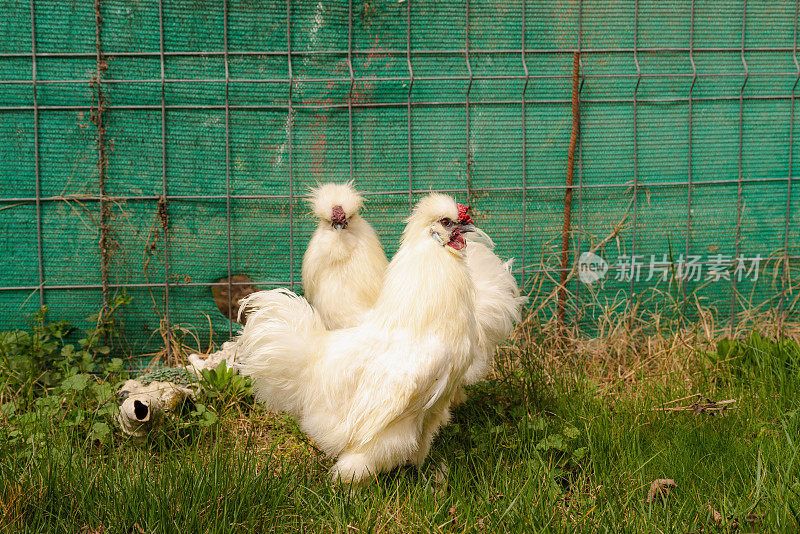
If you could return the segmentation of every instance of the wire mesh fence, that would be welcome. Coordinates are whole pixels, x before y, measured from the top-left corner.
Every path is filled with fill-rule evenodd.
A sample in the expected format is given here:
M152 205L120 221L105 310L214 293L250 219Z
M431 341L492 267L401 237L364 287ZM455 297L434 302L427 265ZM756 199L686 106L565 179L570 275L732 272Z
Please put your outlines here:
M447 192L472 205L476 219L497 241L499 254L517 258L515 274L538 297L554 294L562 267L559 262L565 192L574 191L569 245L569 320L586 328L612 301L638 302L652 288L673 299L703 301L730 321L751 307L795 314L800 236L795 151L795 98L800 69L797 57L798 1L592 1L536 2L402 0L398 2L260 2L243 0L51 3L7 1L0 45L0 128L4 134L0 157L0 214L9 265L0 275L3 328L22 326L27 315L45 303L53 316L78 323L124 288L134 300L120 318L133 353L159 346L157 332L179 328L214 331L217 340L233 334L233 326L216 311L208 288L244 272L262 288L285 286L299 290L300 261L314 225L302 198L311 184L352 179L369 199L364 215L375 225L389 254L396 250L403 220L414 201L431 190ZM571 116L572 57L580 53L580 125L574 186L565 183ZM548 296L541 309L556 308Z

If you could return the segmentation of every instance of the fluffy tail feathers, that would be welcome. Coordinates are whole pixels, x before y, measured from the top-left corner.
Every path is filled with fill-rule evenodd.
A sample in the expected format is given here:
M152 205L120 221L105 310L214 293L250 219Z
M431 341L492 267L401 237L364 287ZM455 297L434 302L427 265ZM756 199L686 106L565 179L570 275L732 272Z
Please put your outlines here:
M504 341L511 335L521 318L521 310L528 297L521 296L516 280L511 272L513 259L503 262L486 246L480 242L471 242L467 248L467 263L475 285L476 294L475 305L475 315L479 330L478 348L473 361L465 376L465 383L472 384L483 378L488 371L497 345Z
M316 360L327 332L318 314L305 299L284 288L254 293L241 301L240 313L247 313L247 322L238 340L238 357L237 366L242 374L251 376L257 398L274 410L296 414L303 404L301 397L311 362Z

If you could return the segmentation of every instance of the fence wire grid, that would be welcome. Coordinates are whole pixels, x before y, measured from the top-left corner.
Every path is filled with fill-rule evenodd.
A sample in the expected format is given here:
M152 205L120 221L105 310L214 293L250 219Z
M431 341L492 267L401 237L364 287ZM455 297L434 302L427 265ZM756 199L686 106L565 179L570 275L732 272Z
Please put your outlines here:
M796 315L800 231L794 101L800 74L797 52L798 1L456 1L415 0L346 2L221 0L52 2L5 1L0 44L0 173L0 222L8 264L0 273L1 328L23 327L29 315L46 303L52 317L81 324L123 288L134 300L119 316L131 352L157 349L160 329L212 330L218 342L235 330L215 308L208 288L233 274L248 274L260 288L286 286L299 291L301 257L315 224L303 199L310 185L352 179L368 198L364 216L375 226L389 255L396 250L404 218L416 199L432 190L447 192L472 206L475 220L497 240L499 255L516 257L515 273L525 287L545 296L557 287L571 117L572 57L580 53L580 133L576 158L569 272L580 257L599 268L600 280L569 278L569 320L589 329L606 302L639 298L653 287L668 291L681 271L680 298L702 301L731 321L748 309L765 307Z

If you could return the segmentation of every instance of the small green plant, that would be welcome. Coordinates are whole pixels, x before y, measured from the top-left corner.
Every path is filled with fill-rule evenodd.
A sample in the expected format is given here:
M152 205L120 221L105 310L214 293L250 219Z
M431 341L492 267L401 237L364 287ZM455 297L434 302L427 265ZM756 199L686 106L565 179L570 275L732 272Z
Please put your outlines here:
M45 318L47 307L43 308L31 318L31 331L14 330L0 333L0 399L22 397L29 404L53 387L73 375L81 373L93 373L116 372L122 369L122 359L108 357L112 350L111 344L119 337L115 316L116 311L131 302L130 298L123 292L116 296L102 315L96 314L86 318L93 326L85 330L85 335L78 338L76 343L70 342L75 336L77 329L65 322L47 322Z
M201 370L199 380L200 387L194 399L186 403L186 409L176 425L183 429L199 427L201 429L212 427L221 416L230 415L236 412L243 416L243 406L248 412L252 405L248 400L252 400L252 387L250 379L236 373L235 369L227 367L227 363L224 359L216 368Z
M554 432L549 421L541 416L527 422L527 428L536 434L547 433L544 437L537 442L535 448L543 457L549 457L548 465L551 477L558 482L567 483L571 473L580 471L589 454L589 450L585 445L585 439L584 432L572 425L566 425L558 431Z
M0 333L0 433L0 438L21 457L30 457L42 443L53 438L55 434L74 431L80 439L90 442L108 442L111 436L112 417L116 410L112 384L104 379L105 375L122 371L123 359L108 357L112 349L110 343L118 337L114 315L117 310L131 301L123 292L115 298L102 317L96 314L86 319L94 325L73 343L78 330L65 322L48 322L45 318L47 309L43 308L32 317L30 331L17 330Z
M205 394L208 398L221 400L225 402L238 401L242 400L252 394L252 387L250 379L237 373L235 369L228 367L226 361L222 360L217 368L213 369L203 369L201 372L201 378L200 382Z
M218 420L218 415L213 407L199 402L191 403L191 408L188 413L188 418L183 422L183 426L190 427L196 425L202 428L206 428L211 426Z
M0 333L0 369L1 385L0 393L4 396L20 396L31 402L40 391L54 384L61 378L64 366L58 365L67 357L75 357L71 346L65 346L64 338L73 330L66 322L46 323L44 317L47 310L45 306L31 318L31 332L19 330Z

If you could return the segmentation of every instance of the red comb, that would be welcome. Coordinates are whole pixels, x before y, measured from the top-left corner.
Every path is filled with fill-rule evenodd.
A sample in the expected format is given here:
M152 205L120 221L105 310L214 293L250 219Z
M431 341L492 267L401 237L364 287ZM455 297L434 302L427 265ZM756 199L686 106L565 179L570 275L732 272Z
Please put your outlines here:
M472 225L473 221L471 217L468 212L469 208L468 206L458 203L457 204L459 218L459 222Z

